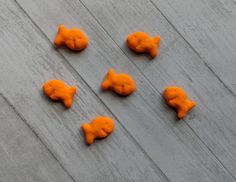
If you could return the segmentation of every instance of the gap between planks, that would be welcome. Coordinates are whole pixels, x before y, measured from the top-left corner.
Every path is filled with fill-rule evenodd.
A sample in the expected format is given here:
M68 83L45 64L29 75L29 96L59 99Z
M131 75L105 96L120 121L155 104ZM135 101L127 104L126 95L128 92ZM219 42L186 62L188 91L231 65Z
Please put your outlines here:
M218 75L204 59L200 54L191 44L180 32L174 25L165 15L157 6L152 0L149 0L152 5L157 9L164 18L171 26L184 41L196 54L204 63L210 72L212 72L212 73L223 85L236 99L236 94L230 89ZM235 179L236 181L236 178Z
M96 21L108 35L113 41L121 50L125 55L127 57L128 57L124 52L118 45L111 37L110 35L100 23L89 10L84 4L80 1L83 5L95 19ZM33 23L39 30L47 39L51 44L51 41L49 39L41 29L37 25L32 19L25 11L22 6L18 4L20 3L17 3L18 5L30 19ZM81 76L68 61L59 51L60 54L67 63L67 67L69 70L73 70L73 72L75 72L84 82L84 80ZM140 71L142 75L148 82L153 87L152 83L148 80L146 76L142 73L138 67L134 64L136 68ZM113 113L100 98L101 97L98 97L99 99L112 114L114 115ZM199 140L206 146L206 145L194 131L194 135L196 135ZM85 82L89 88L93 91L93 92L97 97L97 95L89 85ZM153 88L156 92L160 94L161 93L154 88ZM186 43L192 48L190 44L187 41ZM126 131L127 131L120 122L118 119L119 122ZM212 152L210 149L210 153L212 153L214 157L215 156ZM187 124L190 129L193 130L188 124ZM218 158L216 158L218 162L219 161L220 162ZM198 56L200 55L196 52ZM200 59L202 60L201 56ZM221 80L220 81L224 84ZM132 136L129 132L128 133ZM186 41L185 38L184 41ZM196 51L194 50L193 50L194 52ZM128 58L129 60L131 59L129 58ZM180 35L182 38L181 34ZM140 147L142 148L141 145ZM224 165L223 167L225 168Z
M32 132L34 135L39 141L46 149L51 155L59 165L65 172L73 182L77 182L76 181L67 170L61 163L57 158L55 155L42 140L39 136L37 132L32 126L28 124L27 120L21 115L15 107L7 98L3 93L0 93L0 98L1 96L4 100L10 107L15 113L24 123Z
M236 98L236 96L234 93L221 79L212 68L208 65L197 51L184 37L169 20L158 7L154 4L152 0L149 0L153 6L157 9L164 18L171 26L184 41L193 51L198 57L206 66L209 71L218 79L220 83L222 83L225 88ZM89 9L81 0L79 0L80 2L89 13L95 20L102 29L109 37L113 42L121 51L127 58L137 69L147 81L151 86L154 91L156 91L157 94L162 95L162 93L154 87L153 83L147 78L145 74L143 74L139 67L131 61L131 59L117 43L112 37L109 33L96 17ZM236 182L236 178L234 176L226 167L221 161L208 146L199 136L187 122L185 122L186 124L194 134L203 144L215 158L230 175ZM136 140L122 124L120 121L119 122L122 126L129 134L135 141L150 159L154 162L151 158L145 151L142 147ZM60 53L60 54L67 62L78 75L87 83L79 74L73 67L65 57ZM94 93L105 106L110 112L114 115L113 113L97 94L93 91ZM30 18L40 30L48 40L51 44L52 43L45 33L40 29L32 19L31 16ZM87 86L92 90L93 90L89 85ZM182 120L185 121L185 119ZM118 121L117 117L116 118Z
M178 30L173 24L164 14L157 6L152 0L147 0L154 6L156 10L160 12L160 13L164 18L170 25L174 30L184 41L193 51L198 57L206 66L209 71L216 77L219 82L223 84L223 85L229 92L231 94L236 98L236 94L229 88L217 74L210 66L202 57L199 53L190 43ZM143 74L139 67L135 64L134 65L131 59L125 52L112 37L110 34L100 22L96 17L90 10L83 2L84 1L79 0L80 2L89 13L95 20L103 30L109 37L114 43L128 59L137 69L148 82L152 87L158 94L162 95L162 93L154 87L153 83L149 80L145 74ZM210 148L199 136L194 130L186 121L185 119L182 119L194 134L203 144L210 152L222 166L231 176L236 182L236 178L231 172L221 161L214 153ZM106 104L102 101L104 104L104 105Z
M160 168L147 153L143 148L137 141L133 136L125 127L120 121L117 117L96 93L91 87L76 70L65 57L60 51L56 51L64 61L63 64L64 65L66 69L68 69L73 76L82 80L85 84L96 97L104 106L111 114L114 118L119 124L133 142L147 158L155 167L156 173L161 175L162 180L165 181L170 182L170 180ZM33 132L37 137L50 152L53 156L58 162L63 169L73 180L73 181L77 181L70 174L63 166L60 162L55 155L41 139L35 130L28 124L26 119L22 117L22 116L17 110L1 92L0 94L14 110L18 116L22 119ZM37 32L43 36L44 38L49 44L53 45L53 44L47 36L41 29L34 21L24 9L17 1L18 0L13 0L17 5L19 7L23 14L25 14L35 27Z

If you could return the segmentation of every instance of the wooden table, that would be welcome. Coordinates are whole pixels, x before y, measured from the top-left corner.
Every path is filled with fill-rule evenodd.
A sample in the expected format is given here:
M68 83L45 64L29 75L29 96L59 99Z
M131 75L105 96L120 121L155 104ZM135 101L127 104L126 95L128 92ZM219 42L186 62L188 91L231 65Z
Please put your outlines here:
M126 182L130 181L145 182L210 182L236 182L236 0L230 0L67 0L0 0L0 161L0 182ZM74 53L64 48L54 49L53 42L58 26L63 23L68 27L77 27L85 31L90 39L90 46L81 53ZM135 54L126 47L125 40L127 35L135 31L147 31L153 36L157 34L161 35L160 56L151 61L148 56ZM129 97L119 97L111 92L101 92L100 85L109 67L132 75L137 85L137 91ZM164 86L177 85L184 88L197 105L182 122L177 121L175 112L166 105L162 97ZM67 110L59 103L52 102L42 94L41 84L50 79L62 79L71 85L76 84L78 89L72 108ZM116 127L114 133L106 139L97 141L91 146L85 145L83 133L80 128L81 124L89 121L99 115L106 115L114 118Z

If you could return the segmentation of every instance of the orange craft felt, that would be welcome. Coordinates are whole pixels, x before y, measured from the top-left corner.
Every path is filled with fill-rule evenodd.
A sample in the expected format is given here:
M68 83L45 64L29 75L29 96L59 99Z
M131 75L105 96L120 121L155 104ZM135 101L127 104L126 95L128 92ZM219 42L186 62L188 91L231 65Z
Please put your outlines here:
M135 83L133 79L130 75L124 73L118 74L113 69L109 69L109 70L101 86L103 90L112 90L116 92L118 94L124 96L130 95L134 90L135 92L136 87Z
M42 87L45 94L46 95L51 99L56 101L61 100L67 108L71 107L71 106L73 102L73 98L75 93L76 93L77 87L75 86L70 87L66 85L63 81L59 80L50 80L45 83L44 83L43 87Z
M65 26L64 25L60 25L58 29L58 33L56 37L55 36L54 45L57 47L64 45L65 45L70 49L76 51L80 51L86 48L88 44L88 39L84 33L80 30L76 28L69 29L65 28Z
M114 127L114 122L111 118L103 116L99 116L92 120L93 121L89 124L85 123L81 125L83 126L81 127L84 133L86 142L89 145L93 143L96 138L104 138L106 137L113 131Z
M191 110L196 104L195 102L188 99L187 95L183 89L175 86L168 86L170 87L166 87L164 91L164 97L168 105L169 105L177 110L177 115L179 119L183 119L185 117L189 110Z
M149 53L152 58L156 57L158 54L158 48L160 40L160 36L158 35L153 38L149 36L150 35L144 32L135 32L129 35L128 34L127 40L127 44L129 48L136 52L141 53Z

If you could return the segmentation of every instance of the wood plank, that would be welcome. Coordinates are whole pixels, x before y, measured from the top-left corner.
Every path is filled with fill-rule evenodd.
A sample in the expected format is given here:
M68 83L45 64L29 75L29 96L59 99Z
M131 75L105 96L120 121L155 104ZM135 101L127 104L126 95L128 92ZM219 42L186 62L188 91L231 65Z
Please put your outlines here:
M236 28L236 2L233 0L201 0L197 1L193 0L182 0L178 1L172 0L152 0L155 4L175 27L176 29L196 51L204 61L212 70L224 83L229 89L236 97L236 83L235 79L236 75L235 68L236 70L236 42L235 44L236 34L235 32Z
M166 85L179 85L186 89L190 96L197 101L198 107L194 109L194 115L191 115L187 118L188 124L233 176L236 177L236 134L235 136L236 127L235 123L236 117L235 109L236 105L234 94L225 89L225 84L221 83L206 63L195 52L175 30L155 7L148 1L121 1L95 1L82 1L92 13L94 17L98 20L104 29L131 60L160 93ZM161 54L159 58L150 62L146 56L135 55L128 50L124 44L124 40L129 33L138 30L146 31L154 35L159 32L162 40L160 50ZM198 6L187 7L189 12L193 9ZM235 53L230 48L228 54L231 55ZM149 103L152 103L153 97L145 97L150 98ZM236 68L233 65L225 66L226 67ZM229 73L233 73L233 70L227 70ZM224 69L224 65L218 66ZM193 18L189 23L194 22ZM190 36L194 37L194 33ZM187 27L187 25L183 26L180 27ZM219 35L214 37L220 37Z
M41 35L36 27L31 22L18 6L12 1L1 1L0 22L2 36L0 36L1 48L0 53L1 57L0 62L1 71L0 82L0 92L4 94L9 101L22 116L30 127L50 150L58 161L75 181L118 181L148 181L152 182L161 181L168 181L155 163L145 154L134 140L116 120L116 127L114 132L111 136L104 140L98 141L93 145L89 147L85 144L83 134L80 129L81 123L89 121L98 115L106 115L113 117L112 115L86 85L83 81L69 66L64 60L62 56L58 54L45 38ZM67 111L60 103L55 103L48 100L43 94L41 90L42 85L46 80L56 78L65 80L70 85L75 84L78 86L78 90L73 107Z
M156 162L169 178L173 181L234 181L234 180L212 154L186 123L175 124L173 115L163 103L161 96L145 78L136 66L132 64L115 43L92 17L79 1L72 1L69 2L53 0L49 2L45 0L39 3L31 0L18 0L19 3L41 29L46 36L52 41L56 31L56 26L65 22L67 26L71 27L76 25L86 31L90 38L90 46L80 54L76 55L66 50L58 50L68 61L116 116L150 156ZM133 95L127 98L121 98L106 92L100 92L99 86L107 70L111 66L120 71L122 70L132 74L136 81L138 88L137 92ZM126 17L121 18L125 12L131 12L133 19L136 20L134 12L126 8L131 8L130 4L126 0L125 4L113 1L90 1L91 5L99 7L102 18L109 20L109 17L115 21L107 21L101 24L108 27L119 24L114 31L114 37L118 36L123 47L124 40L121 36L122 31L131 32L129 25L133 27L133 23L125 20ZM159 20L155 13L157 9L147 9L151 11L143 11L153 16L148 16L163 24L159 26L166 35L163 41L162 45L168 45L176 42L184 47L184 42L178 41L179 37L163 18ZM153 77L163 84L163 82L171 81L164 78L157 72ZM209 75L210 79L215 79L214 75L208 74L208 70L202 65L200 66L204 73ZM114 7L109 14L104 14L104 10L114 3ZM191 52L186 55L196 59L198 58ZM119 11L121 15L116 17L114 9ZM178 75L182 75L183 70L177 69ZM141 3L140 7L148 7L145 3ZM137 25L145 21L133 21ZM180 52L177 52L178 59L181 61ZM197 116L192 116L192 120L197 120ZM152 67L145 62L142 63L148 67ZM218 88L219 84L216 79L216 87ZM124 12L122 12L120 7L124 7ZM157 28L153 26L152 31ZM186 74L183 76L186 81ZM199 99L195 94L194 98ZM138 18L140 13L136 13ZM100 17L97 13L95 17ZM154 22L149 22L149 26ZM196 112L200 112L198 108ZM201 79L206 79L202 76Z
M46 182L64 182L66 181L71 182L73 181L55 159L53 156L37 137L24 122L25 122L14 110L4 98L0 95L0 136L0 181L5 182Z
M101 1L83 1L83 2L109 35L125 53L129 58L138 68L160 93L166 85L179 85L186 89L190 96L196 100L198 105L186 120L188 121L188 124L219 160L229 171L236 178L236 134L235 136L236 127L235 123L236 117L235 109L236 105L234 94L230 91L226 90L225 86L206 64L175 30L155 7L148 1L141 1L127 0L118 2L114 0L110 1L105 0ZM159 58L150 62L146 56L140 56L132 53L124 44L124 40L129 33L137 30L141 30L149 32L153 35L159 32L162 40L160 50L161 54ZM187 8L189 12L199 6L192 6ZM149 103L153 103L153 97L145 97L147 101L150 98ZM236 53L230 49L229 55ZM226 70L230 73L233 73L233 70ZM235 68L233 65L225 66ZM155 101L152 108L156 107ZM189 23L194 22L193 18ZM194 33L190 36L194 37ZM222 65L218 67L224 68ZM214 37L220 37L219 35Z

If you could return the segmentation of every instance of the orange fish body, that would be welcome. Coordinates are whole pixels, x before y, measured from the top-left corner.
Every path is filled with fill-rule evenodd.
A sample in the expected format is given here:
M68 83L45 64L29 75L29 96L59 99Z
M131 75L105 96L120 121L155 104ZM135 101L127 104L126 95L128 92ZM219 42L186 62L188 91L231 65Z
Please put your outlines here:
M85 123L82 125L82 129L84 133L86 142L89 145L93 143L96 138L104 138L106 137L113 131L114 127L114 122L111 118L103 116L98 116L100 117L96 117L90 124Z
M70 108L73 102L74 93L75 94L77 89L76 86L74 86L70 87L66 85L63 81L59 80L50 80L45 83L44 83L43 87L42 87L45 94L46 95L51 99L56 101L60 100L64 103L65 107Z
M187 95L183 89L175 86L168 86L170 87L166 87L164 91L164 97L168 105L175 108L177 111L177 115L179 119L183 119L186 115L196 104L195 102L188 99Z
M147 33L143 32L135 32L129 35L128 34L127 40L127 44L130 49L136 52L141 53L149 53L152 58L156 57L158 54L158 48L160 40L160 36L159 35L154 37L155 38L150 37Z
M76 28L69 29L65 28L65 26L64 25L60 25L58 29L58 33L56 37L55 36L54 45L57 47L64 45L65 45L70 49L76 51L80 51L86 48L88 44L88 39L84 33L80 30Z
M118 94L124 96L130 95L134 90L135 92L136 87L135 83L133 79L130 75L124 73L118 74L113 69L109 69L109 70L101 86L103 90L112 90L116 92Z

